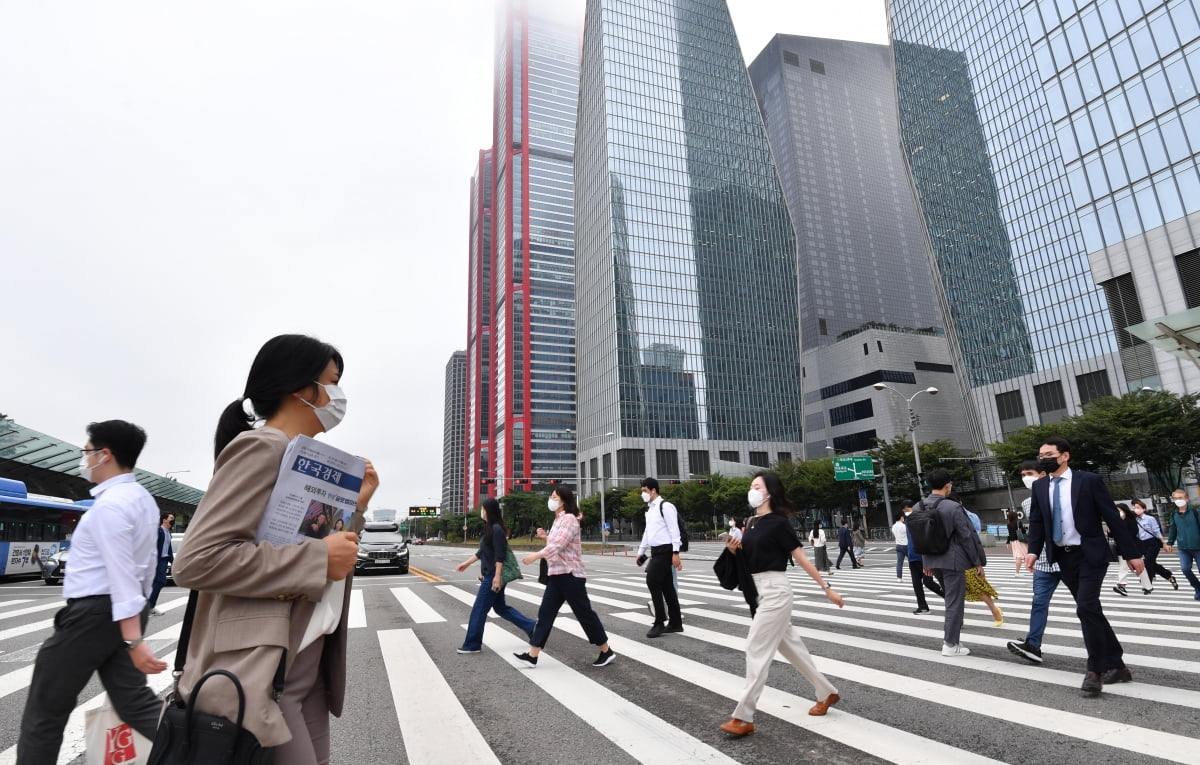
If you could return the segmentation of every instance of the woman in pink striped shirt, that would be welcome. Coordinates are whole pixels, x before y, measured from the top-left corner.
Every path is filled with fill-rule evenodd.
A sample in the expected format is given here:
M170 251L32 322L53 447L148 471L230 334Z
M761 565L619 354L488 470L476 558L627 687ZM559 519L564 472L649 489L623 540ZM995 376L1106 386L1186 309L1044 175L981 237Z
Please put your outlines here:
M514 654L519 662L529 667L536 667L539 654L546 643L558 613L564 602L568 603L590 642L600 648L600 655L591 665L598 667L607 665L616 658L609 646L607 634L590 603L585 587L586 575L582 559L579 522L580 512L572 491L564 487L556 490L549 496L548 507L556 516L548 535L542 527L537 530L538 536L545 539L546 543L543 549L524 558L523 563L528 565L540 559L546 559L548 576L529 651L521 654Z

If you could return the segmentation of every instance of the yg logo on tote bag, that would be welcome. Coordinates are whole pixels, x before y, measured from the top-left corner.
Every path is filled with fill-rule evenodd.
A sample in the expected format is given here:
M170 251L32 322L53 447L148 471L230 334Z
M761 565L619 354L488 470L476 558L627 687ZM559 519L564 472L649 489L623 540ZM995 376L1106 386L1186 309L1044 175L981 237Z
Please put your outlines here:
M105 750L104 765L120 765L133 762L137 756L135 747L133 731L129 725L123 723L115 727L107 729Z

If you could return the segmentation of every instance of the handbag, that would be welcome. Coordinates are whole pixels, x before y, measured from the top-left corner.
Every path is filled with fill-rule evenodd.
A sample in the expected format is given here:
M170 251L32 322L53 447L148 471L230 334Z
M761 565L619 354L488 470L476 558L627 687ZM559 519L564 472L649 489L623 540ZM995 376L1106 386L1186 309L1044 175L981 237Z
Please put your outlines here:
M544 557L539 562L539 569L538 582L544 585L548 583L548 563Z
M1022 524L1018 524L1016 528L1016 538L1018 542L1023 543L1028 543L1028 536L1025 528Z
M120 719L111 705L107 702L97 708L86 710L85 717L86 762L96 765L146 765L151 748L151 742Z
M275 749L262 746L251 732L243 728L245 708L245 694L241 683L233 673L223 669L213 670L203 675L194 686L189 701L184 701L179 694L178 683L183 671L198 595L197 591L191 591L177 649L173 674L175 685L156 733L147 765L273 765ZM238 708L235 722L220 716L198 712L195 708L195 701L206 682L220 676L233 683L238 699ZM277 702L283 692L286 658L286 648L273 678L274 697Z
M508 547L503 565L501 578L502 586L507 584L511 581L524 578L521 570L510 547Z

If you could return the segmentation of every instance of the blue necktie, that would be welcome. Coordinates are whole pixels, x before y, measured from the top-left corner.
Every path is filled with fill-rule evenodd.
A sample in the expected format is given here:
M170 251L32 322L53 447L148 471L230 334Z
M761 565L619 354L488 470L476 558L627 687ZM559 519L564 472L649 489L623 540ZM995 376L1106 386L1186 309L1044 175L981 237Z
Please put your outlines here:
M1059 488L1062 478L1056 477L1052 479L1052 522L1053 526L1052 539L1055 544L1060 544L1063 536L1062 527L1062 511Z

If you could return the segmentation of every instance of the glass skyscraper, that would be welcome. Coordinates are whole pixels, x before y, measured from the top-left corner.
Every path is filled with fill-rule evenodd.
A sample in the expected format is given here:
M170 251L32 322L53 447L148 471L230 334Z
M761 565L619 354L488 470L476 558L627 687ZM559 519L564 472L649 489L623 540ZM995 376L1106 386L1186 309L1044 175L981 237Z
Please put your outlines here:
M1098 396L1145 388L1200 389L1200 375L1123 331L1128 325L1188 307L1187 284L1196 279L1200 191L1196 157L1200 147L1200 24L1194 2L1143 0L991 0L970 4L933 3L928 0L893 0L889 3L902 138L930 241L953 338L959 351L990 441L1026 424L1055 422Z
M491 154L492 213L491 250L480 255L491 259L481 291L490 290L489 298L472 299L472 311L478 302L491 311L488 333L492 354L489 370L478 364L479 374L490 373L490 389L480 381L477 411L491 410L493 418L485 462L482 447L471 469L476 498L482 477L497 479L485 489L503 496L512 486L573 477L575 408L573 152L578 83L579 16L577 3L542 0L507 0L499 5L495 57L494 144ZM485 278L485 270L472 268L472 280Z
M447 514L462 515L466 510L464 489L465 469L464 470L467 381L466 377L467 361L466 351L455 351L448 360L445 371L444 404L443 478L442 483L441 509Z
M467 390L464 459L464 511L477 507L482 497L494 496L494 486L481 484L481 477L491 475L490 446L494 409L492 369L492 345L491 330L494 301L492 273L493 263L493 203L494 181L492 151L480 151L476 173L471 182L470 200L468 308L468 332L465 370Z
M581 476L628 479L652 475L665 479L710 472L710 459L764 465L798 452L800 437L799 335L794 234L762 121L724 0L640 1L588 0L585 23L576 160L578 408Z

